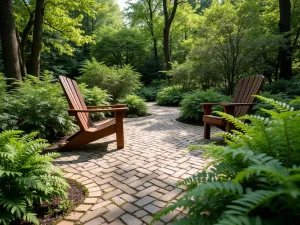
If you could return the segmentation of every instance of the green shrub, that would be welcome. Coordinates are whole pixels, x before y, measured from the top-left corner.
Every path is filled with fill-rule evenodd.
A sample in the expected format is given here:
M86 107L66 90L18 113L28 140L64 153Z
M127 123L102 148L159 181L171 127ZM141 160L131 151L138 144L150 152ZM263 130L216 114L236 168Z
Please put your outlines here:
M154 80L149 86L145 86L140 89L137 94L137 95L141 97L147 101L155 101L158 93L159 92L165 87L167 86L167 80Z
M197 121L201 121L204 113L203 109L200 103L212 103L229 102L231 101L230 97L223 95L213 91L214 90L210 89L206 91L198 90L190 94L187 94L183 99L180 104L181 106L180 111L181 115L184 119ZM218 105L219 106L213 106L213 110L217 110L220 111L224 108Z
M256 104L251 111L251 113L261 116L265 117L269 117L269 114L263 111L259 110L260 109L262 108L267 109L274 109L274 106L262 100L258 99ZM271 94L271 92L267 91L265 91L261 93L262 96L267 98L272 99L276 101L283 102L289 102L292 100L286 93L280 92L276 94ZM300 103L296 103L292 105L295 109L300 109Z
M204 150L204 155L211 160L209 164L203 171L183 180L177 185L188 185L190 189L183 197L160 212L155 219L167 214L171 211L182 207L188 209L188 215L173 224L192 224L244 225L249 224L253 225L266 224L279 225L286 224L295 225L299 223L300 215L300 171L300 141L299 137L300 125L300 110L295 110L287 104L262 97L258 98L274 106L274 110L261 109L270 115L270 119L262 117L246 115L238 119L224 113L218 113L234 124L238 131L231 133L222 132L218 134L225 137L227 146L208 145L190 147L191 150L199 149ZM243 121L248 120L252 122L247 124ZM299 99L293 102L300 102Z
M42 149L48 145L45 140L39 139L33 140L38 133L32 133L21 137L22 131L5 131L0 134L0 184L0 224L8 225L13 221L23 220L30 223L39 224L36 215L33 211L34 206L39 205L44 202L50 202L54 196L55 197L66 199L67 195L66 189L68 186L63 177L61 170L53 165L52 162L55 157L60 155L56 153L40 154Z
M179 106L179 104L183 98L184 94L183 90L182 92L182 87L178 85L174 85L176 86L170 86L162 89L157 95L157 100L156 98L157 104L167 106Z
M144 86L146 87L142 87L137 94L139 96L146 100L148 102L155 101L156 99L157 94L159 91L156 87L150 86Z
M300 96L300 78L299 76L295 76L290 80L278 80L270 84L268 84L264 85L264 91L267 91L271 93L269 94L278 94L283 93L287 95L288 97L292 98L296 96Z
M69 108L61 86L58 82L56 82L51 73L47 72L43 75L42 75L40 80L36 77L29 75L25 77L23 82L19 82L19 87L15 88L7 97L8 101L5 104L5 111L0 116L0 120L1 128L10 129L17 129L24 130L27 134L33 131L37 131L41 137L47 138L51 138L66 134L74 130L75 126L72 121L72 117L68 116L67 111Z
M168 86L168 82L169 83L167 79L156 79L151 82L151 86L153 86L161 88L161 89Z
M112 97L114 101L119 98L123 98L125 95L134 93L138 89L140 88L141 84L139 80L140 74L132 69L131 67L127 65L121 68L113 67L106 67L103 63L99 63L94 59L90 60L92 61L87 60L85 61L80 71L84 74L78 78L78 82L85 83L90 87L96 86L102 89L107 91Z
M0 113L3 109L5 104L6 94L7 90L5 89L7 89L5 80L2 74L0 72Z
M82 83L78 85L81 92L84 98L84 100L87 106L93 106L108 105L111 100L110 94L109 96L107 93L107 91L101 89L95 86L92 88L88 88L86 84L84 83ZM90 116L94 119L101 119L105 118L105 114L103 113L91 113Z
M125 98L120 100L119 102L126 105L129 109L126 114L128 118L129 117L133 117L144 116L147 114L147 106L143 99L138 96L134 95L127 95Z

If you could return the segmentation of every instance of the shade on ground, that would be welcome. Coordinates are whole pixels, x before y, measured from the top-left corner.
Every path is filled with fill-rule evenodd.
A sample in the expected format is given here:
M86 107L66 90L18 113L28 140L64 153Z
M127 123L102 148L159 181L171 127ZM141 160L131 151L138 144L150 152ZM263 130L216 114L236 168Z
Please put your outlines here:
M179 115L179 110L175 107L164 107L149 103L149 109L152 116L125 120L125 148L120 150L116 149L115 135L104 138L71 152L62 152L61 157L56 160L55 164L64 170L64 176L76 180L86 186L89 192L88 196L83 203L73 210L59 225L72 225L80 222L87 225L112 224L125 224L134 225L149 224L154 214L169 203L184 194L184 187L175 187L177 181L190 176L203 168L205 163L201 156L201 152L187 152L187 147L194 143L207 143L203 138L203 127L180 123L175 120ZM174 219L182 216L186 212L178 210L162 218L157 224L171 224Z

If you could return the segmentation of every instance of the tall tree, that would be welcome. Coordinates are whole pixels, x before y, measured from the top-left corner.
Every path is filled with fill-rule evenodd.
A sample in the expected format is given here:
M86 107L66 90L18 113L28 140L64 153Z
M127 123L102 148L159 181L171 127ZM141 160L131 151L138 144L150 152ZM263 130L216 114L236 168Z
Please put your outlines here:
M158 46L158 45L156 29L156 14L160 11L161 1L162 0L140 0L133 3L129 3L129 7L127 10L127 15L132 21L132 25L139 24L140 20L142 22L141 23L145 24L149 32L150 32L153 44L153 53L155 61L155 66L158 71L159 67Z
M280 17L279 26L280 31L284 36L284 43L280 46L279 51L279 57L280 75L279 73L280 78L285 79L290 79L292 76L292 61L291 30L291 1L289 0L279 0Z
M170 29L176 13L177 8L179 3L178 0L174 0L173 5L171 8L170 13L169 12L169 7L168 0L163 0L163 5L164 21L163 40L163 46L165 61L166 68L167 70L171 70L172 68L171 61L170 42Z
M32 75L39 77L40 73L40 57L42 46L42 34L43 28L44 8L44 4L45 0L36 0L35 17L34 24L33 37L30 64L31 65L30 70Z
M143 59L146 54L145 47L145 42L143 41L143 37L138 29L124 27L120 29L109 28L101 30L101 33L96 41L96 43L91 49L91 55L99 61L103 61L106 65L111 66L123 67L128 64L137 68L141 67L145 61Z
M4 64L5 76L9 78L15 78L19 80L23 79L22 78L21 73L21 67L19 57L18 43L17 38L15 24L13 8L13 0L0 0L0 31L2 48L3 58Z
M86 34L83 29L83 21L84 17L89 17L94 18L95 14L101 12L102 8L100 4L95 0L74 1L52 0L27 1L25 0L14 0L14 4L16 23L20 53L20 62L22 62L22 75L26 74L26 50L31 52L30 68L33 75L39 76L40 70L40 58L42 47L44 51L49 51L55 49L60 54L72 55L75 49L74 45L81 46L84 44L92 42L93 38L93 34ZM27 43L31 33L33 38L31 48ZM42 39L42 35L45 35L46 33L48 38Z
M199 34L198 33L200 25L201 17L197 12L198 8L199 10L199 5L197 4L193 6L186 2L182 2L178 8L170 32L171 48L170 53L171 51L171 58L173 62L175 61L181 64L185 60L192 47L196 42L196 40Z

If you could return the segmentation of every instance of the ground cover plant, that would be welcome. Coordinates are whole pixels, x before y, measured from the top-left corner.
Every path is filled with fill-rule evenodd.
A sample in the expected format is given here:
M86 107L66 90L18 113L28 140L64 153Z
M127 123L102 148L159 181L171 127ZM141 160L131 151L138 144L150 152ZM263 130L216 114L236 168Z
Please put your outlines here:
M4 78L0 72L0 113L3 110L6 96L7 89L5 80L4 79Z
M171 86L163 88L157 95L156 101L158 105L169 106L179 106L179 105L185 94L180 85L173 85L175 86Z
M184 97L180 104L180 113L181 117L187 120L190 120L198 122L202 121L202 117L204 113L203 109L200 103L213 103L230 102L231 98L228 96L226 96L214 91L213 89L210 89L206 91L201 90L197 90L184 96ZM223 107L219 105L215 106L214 106L213 110L219 111L223 111Z
M119 103L124 104L126 104L126 106L129 109L126 114L127 117L136 117L143 116L147 115L147 110L148 108L146 104L142 98L136 95L135 95L131 94L133 95L128 95L124 98L119 100Z
M14 221L24 221L36 224L39 224L36 215L33 211L34 207L44 202L49 202L55 196L66 200L66 189L68 185L64 179L61 170L53 165L52 162L60 154L54 153L40 154L42 149L49 145L42 139L35 139L37 133L22 135L23 131L5 131L0 134L0 184L0 224L8 225Z
M188 185L189 190L184 197L173 203L156 215L156 219L178 208L184 208L188 210L188 215L172 224L207 224L229 225L292 224L298 224L300 217L300 207L298 203L300 199L300 141L299 137L300 111L285 103L257 96L258 98L274 106L275 110L260 109L269 114L271 118L247 115L238 119L221 112L217 113L234 124L237 129L231 133L222 132L218 134L226 138L227 147L213 144L202 146L190 146L191 150L199 149L204 150L203 154L212 160L204 170L178 183L178 185ZM299 98L293 102L300 102ZM250 124L243 121L250 120Z
M287 95L288 97L293 98L297 96L300 96L300 78L299 76L295 76L290 80L285 80L281 79L273 82L270 84L266 84L263 89L271 94L278 94L283 93Z
M50 72L46 72L40 79L29 75L25 77L23 82L17 82L14 89L7 93L6 100L4 104L4 108L0 115L1 124L0 127L2 130L9 129L17 129L22 130L28 133L35 131L39 133L40 137L47 138L53 138L67 134L75 129L75 126L71 117L67 114L68 106L67 102L64 96L62 88Z
M137 95L138 95L147 101L152 102L150 101L155 101L157 97L158 92L160 92L164 87L168 87L167 86L168 81L166 80L154 80L151 84L147 86L143 86L137 93Z
M257 103L250 112L253 113L253 114L265 117L269 117L271 116L267 113L261 110L260 109L260 108L269 109L274 109L274 106L262 100L258 99L257 98ZM291 102L293 98L290 96L285 92L281 92L274 94L273 94L269 91L263 91L261 94L261 96L272 99L276 101L283 102ZM293 102L291 105L294 109L299 110L300 108L300 103L297 102Z

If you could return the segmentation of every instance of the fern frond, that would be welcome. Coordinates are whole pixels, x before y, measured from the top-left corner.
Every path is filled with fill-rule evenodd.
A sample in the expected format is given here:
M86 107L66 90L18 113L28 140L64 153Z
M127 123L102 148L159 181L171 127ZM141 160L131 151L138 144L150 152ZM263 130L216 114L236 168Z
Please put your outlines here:
M249 192L243 195L243 197L233 201L231 202L234 203L226 207L230 209L230 210L224 212L224 215L248 215L251 211L260 206L265 202L269 201L275 197L281 195L281 193L282 192L278 191L258 190L253 192Z
M214 181L216 182L211 182L199 185L199 186L187 193L186 194L183 198L191 198L195 199L200 197L204 197L206 195L206 191L208 191L213 195L217 195L221 193L225 194L226 193L230 195L242 195L243 193L243 189L241 185L237 183L233 183L232 181L228 181L224 182Z
M6 130L0 133L0 146L4 143L6 144L9 139L13 139L18 137L19 135L23 133L23 131L15 130Z
M187 217L182 218L176 221L172 222L173 225L195 225L204 224L208 224L207 221L209 216L205 215L202 215L198 216L192 216L187 218Z
M234 124L235 127L241 130L246 133L247 133L249 129L249 125L245 123L239 119L231 115L225 113L223 112L217 111L214 113L216 113L224 118L229 122L233 124Z
M268 175L272 177L272 180L279 182L284 180L284 177L288 176L288 173L281 165L277 160L274 160L264 165L257 165L251 166L238 173L234 180L234 182L241 182L245 179L249 179L249 177L254 176L252 175L259 176L263 173Z
M17 179L17 182L21 185L26 185L28 187L34 188L38 190L42 190L44 187L45 189L45 187L41 181L37 176L32 176L30 177L22 177Z
M178 182L176 185L179 186L185 185L196 184L204 183L212 181L216 181L217 179L216 175L213 173L208 172L204 171L195 174L190 177Z
M272 99L257 95L253 95L257 98L274 106L275 108L276 109L281 112L292 111L295 109L288 104Z
M6 131L0 134L0 211L4 211L3 218L0 218L0 224L6 224L15 219L22 219L27 222L38 224L38 220L34 214L30 212L33 205L48 201L50 201L54 196L61 197L67 196L66 189L69 186L63 177L62 172L59 168L55 167L52 163L54 157L58 156L58 154L50 154L40 155L41 149L48 145L46 141L41 139L34 139L37 134L36 133L25 135L20 138L21 131Z
M25 142L29 142L34 141L34 139L38 136L38 132L34 132L27 134L23 135L20 139L20 141Z
M0 224L3 225L10 225L13 220L14 220L14 216L11 214L3 210L2 209L0 206Z
M261 124L265 125L270 124L271 120L269 118L260 116L258 115L247 115L249 114L239 117L239 119L244 120L248 120L252 123L256 125L261 125Z
M23 173L11 171L7 171L0 169L0 178L7 177L20 177L22 174Z
M239 215L237 216L226 216L217 222L215 225L262 225L262 221L260 217L251 217Z
M28 212L24 214L22 218L24 221L38 225L39 223L39 222L38 218L37 218L35 213L32 213Z
M11 214L16 215L19 219L26 211L26 204L23 200L17 199L10 199L3 197L1 197L0 200L0 206L1 206L6 209L6 210L11 212Z
M290 101L289 105L290 104L300 103L300 97L297 97L291 101Z

